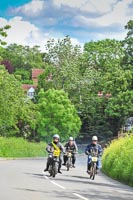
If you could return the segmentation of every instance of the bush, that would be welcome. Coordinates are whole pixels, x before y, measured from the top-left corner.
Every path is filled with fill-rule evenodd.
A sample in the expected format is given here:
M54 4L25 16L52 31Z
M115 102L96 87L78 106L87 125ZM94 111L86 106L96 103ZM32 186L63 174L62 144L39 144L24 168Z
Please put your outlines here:
M133 172L132 174L133 166L133 135L129 135L131 136L127 136L124 138L120 138L117 140L113 140L109 147L105 149L102 159L103 167L102 169L104 173L115 179L123 182L131 186L133 186Z
M46 144L42 142L38 143L34 143L28 142L22 138L6 138L0 137L0 157L9 158L13 158L30 157L42 157L46 155L46 150L45 152Z

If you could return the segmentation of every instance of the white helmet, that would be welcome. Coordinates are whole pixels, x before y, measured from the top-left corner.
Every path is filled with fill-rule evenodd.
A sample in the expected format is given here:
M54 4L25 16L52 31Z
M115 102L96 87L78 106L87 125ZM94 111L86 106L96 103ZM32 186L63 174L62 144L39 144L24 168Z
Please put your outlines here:
M59 140L60 138L61 137L57 134L56 133L53 137L53 139L56 138Z
M74 141L73 137L69 137L69 141Z
M97 141L98 139L98 137L97 136L93 136L92 139L92 141Z

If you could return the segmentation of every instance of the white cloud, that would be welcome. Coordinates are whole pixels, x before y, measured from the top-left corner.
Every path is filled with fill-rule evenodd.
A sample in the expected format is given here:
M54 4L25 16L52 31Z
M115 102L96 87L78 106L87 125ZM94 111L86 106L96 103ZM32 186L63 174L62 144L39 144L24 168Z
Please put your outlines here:
M112 32L104 33L106 32L102 33L93 33L93 37L96 39L94 39L95 41L104 39L108 38L111 39L122 40L126 37L127 31L124 31L120 33L119 32L117 33Z
M108 27L116 24L120 26L124 26L131 18L131 15L128 15L128 6L131 2L132 4L132 0L124 0L117 3L117 4L112 11L106 14L99 17L93 18L87 17L82 15L78 15L73 18L73 22L75 26L86 26L103 27L108 26Z
M3 23L3 26L7 24L11 25L11 29L10 29L7 31L8 35L6 39L5 37L5 40L8 44L15 43L19 44L32 46L37 45L41 46L41 49L44 49L44 44L50 37L51 36L47 33L42 33L42 31L37 27L33 24L27 21L24 21L22 17L16 16L18 17L11 18L9 21L3 18L0 18L0 24Z
M42 1L38 0L32 0L32 1L26 4L15 9L13 10L17 13L18 13L20 12L27 16L35 16L39 15L41 11L43 11L45 3L44 5L44 1L40 0Z
M46 1L40 0L32 0L32 1L22 6L20 6L17 8L13 9L13 12L17 13L21 13L26 16L29 17L35 17L40 15L43 13L45 16L45 11L49 16L51 13L51 11L53 11L52 14L57 14L56 10L57 11L58 9L59 13L58 14L70 13L75 16L75 12L79 13L79 14L83 13L84 14L96 14L98 15L106 13L111 11L115 5L118 1L119 0L100 0L100 3L99 0L50 0Z
M83 4L84 6L84 2L85 4L86 0L77 0L79 1L75 0L66 0L68 1L60 0L53 0L53 4L58 7L61 8L61 6L67 6L75 8L80 8Z
M18 44L32 46L37 45L41 47L39 48L43 51L45 50L45 46L47 42L50 38L54 38L56 40L59 38L63 38L64 36L62 33L58 32L43 32L36 26L28 21L24 21L22 17L17 16L13 18L12 18L9 20L3 19L5 18L0 18L0 22L1 26L7 25L7 24L11 25L11 29L7 30L8 36L3 40L7 42L7 44L17 43ZM77 38L72 38L72 44L80 44L80 43Z
M71 8L76 8L82 11L94 13L98 12L101 13L109 12L112 8L112 5L118 1L116 0L100 0L100 3L99 0L53 0L53 4L58 7L61 8L63 6L67 6Z
M0 25L5 24L9 24L13 27L8 31L9 34L6 40L9 43L17 43L25 45L40 45L42 49L44 49L44 45L49 38L63 38L66 34L72 36L72 44L80 44L79 40L80 41L85 41L108 38L124 39L126 32L124 29L124 27L128 21L132 18L132 8L128 6L132 3L132 0L70 0L32 0L31 2L17 8L12 8L12 14L17 15L24 16L22 17L14 17L8 21L4 18L0 18ZM36 25L33 24L38 24L38 28Z

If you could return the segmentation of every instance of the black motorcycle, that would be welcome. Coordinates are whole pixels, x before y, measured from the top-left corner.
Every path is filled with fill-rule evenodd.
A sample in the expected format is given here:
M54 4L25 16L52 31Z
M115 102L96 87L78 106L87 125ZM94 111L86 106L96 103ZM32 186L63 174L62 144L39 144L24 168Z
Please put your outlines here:
M49 168L48 171L50 175L50 176L55 177L58 172L59 162L59 160L60 152L59 152L55 150L54 151L54 152L49 154L50 162Z

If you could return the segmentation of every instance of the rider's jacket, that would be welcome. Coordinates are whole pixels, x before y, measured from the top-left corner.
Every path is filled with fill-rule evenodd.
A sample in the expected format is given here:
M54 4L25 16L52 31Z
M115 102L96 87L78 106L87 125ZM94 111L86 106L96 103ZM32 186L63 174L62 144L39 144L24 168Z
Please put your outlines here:
M92 144L90 144L86 147L85 154L88 155L92 153L90 152L96 152L99 154L97 155L102 155L103 150L102 149L101 145L97 144L95 145L91 143Z
M66 152L70 150L73 152L71 153L75 153L78 152L78 148L75 142L74 141L73 145L70 146L69 142L67 142L64 147L65 147Z
M53 144L53 142L52 142L48 144L46 148L46 151L49 153L53 152L54 149L55 151L55 148ZM64 148L62 144L59 142L56 144L55 145L61 150L59 151L64 152Z

